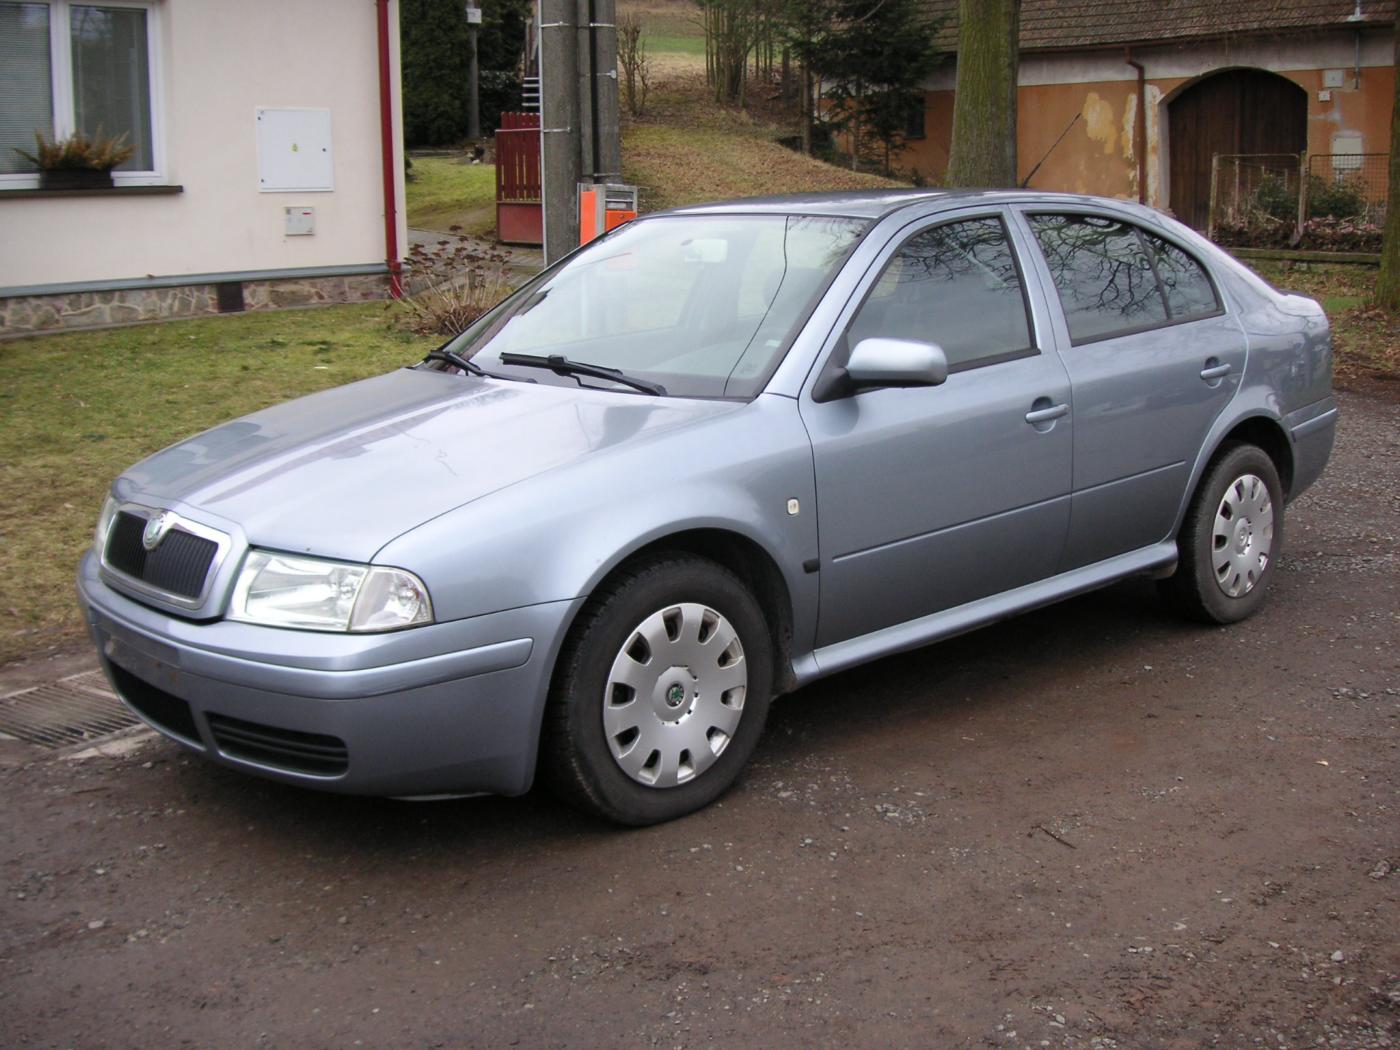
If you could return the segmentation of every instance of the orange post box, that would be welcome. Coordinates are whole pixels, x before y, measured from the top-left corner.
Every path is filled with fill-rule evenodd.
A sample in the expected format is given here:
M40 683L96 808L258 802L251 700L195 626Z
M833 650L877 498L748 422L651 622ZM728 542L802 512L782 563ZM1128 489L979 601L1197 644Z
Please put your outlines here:
M580 246L637 217L638 190L635 186L620 184L604 184L580 183L578 187Z

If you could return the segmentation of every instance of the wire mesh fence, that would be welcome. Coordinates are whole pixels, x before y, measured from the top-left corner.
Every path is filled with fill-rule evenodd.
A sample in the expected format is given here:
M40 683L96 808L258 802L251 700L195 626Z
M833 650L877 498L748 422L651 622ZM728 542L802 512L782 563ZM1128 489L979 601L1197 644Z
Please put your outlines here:
M1262 154L1234 155L1218 154L1212 158L1208 235L1219 243L1233 247L1310 249L1355 252L1378 252L1389 188L1389 154Z
M1360 219L1379 225L1384 223L1389 187L1389 154L1317 154L1308 156L1307 211L1309 218L1324 217Z
M1303 158L1295 154L1259 154L1237 155L1216 154L1212 161L1209 230L1212 237L1219 231L1226 231L1256 222L1261 216L1281 222L1297 220Z

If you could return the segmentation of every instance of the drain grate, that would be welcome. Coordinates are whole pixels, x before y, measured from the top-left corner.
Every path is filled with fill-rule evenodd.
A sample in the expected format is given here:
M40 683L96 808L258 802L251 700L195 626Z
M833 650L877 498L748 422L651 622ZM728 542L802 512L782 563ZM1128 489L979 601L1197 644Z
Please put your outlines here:
M0 697L0 733L48 748L58 748L91 741L139 724L139 719L122 705L115 695L101 671L91 671L67 677L51 683L23 690Z

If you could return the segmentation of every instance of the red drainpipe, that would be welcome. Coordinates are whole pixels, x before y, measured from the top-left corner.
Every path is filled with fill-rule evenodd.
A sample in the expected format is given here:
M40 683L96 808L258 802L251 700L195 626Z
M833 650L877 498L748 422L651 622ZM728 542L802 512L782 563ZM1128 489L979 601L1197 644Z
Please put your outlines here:
M390 49L390 31L389 0L377 0L379 88L386 261L390 277L390 293L392 298L399 299L403 297L402 272L397 232L396 195L396 173L394 161L394 138Z

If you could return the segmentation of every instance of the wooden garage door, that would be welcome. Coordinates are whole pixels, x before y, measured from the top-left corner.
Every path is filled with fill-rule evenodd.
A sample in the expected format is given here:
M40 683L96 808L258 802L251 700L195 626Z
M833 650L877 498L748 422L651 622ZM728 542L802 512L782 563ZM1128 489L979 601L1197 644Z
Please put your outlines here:
M1286 78L1262 70L1238 69L1216 74L1194 84L1169 104L1170 206L1179 219L1198 229L1204 229L1208 219L1211 161L1214 154L1299 153L1307 147L1307 92Z

